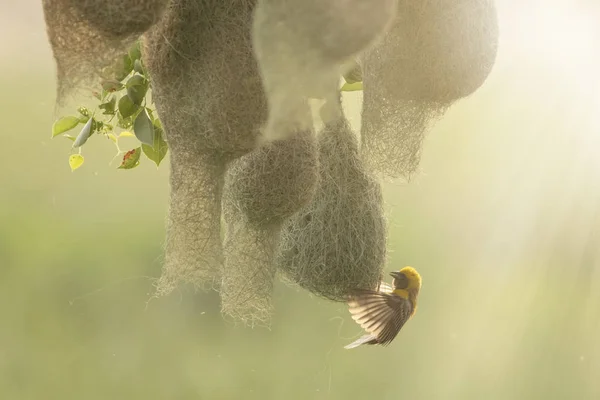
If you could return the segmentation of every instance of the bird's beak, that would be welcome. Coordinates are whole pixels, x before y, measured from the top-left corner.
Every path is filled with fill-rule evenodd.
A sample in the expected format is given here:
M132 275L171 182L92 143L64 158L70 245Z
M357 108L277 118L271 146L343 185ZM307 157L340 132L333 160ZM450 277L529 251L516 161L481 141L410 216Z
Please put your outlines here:
M396 279L400 279L402 278L402 274L400 272L396 271L392 272L391 271L390 276L391 276Z

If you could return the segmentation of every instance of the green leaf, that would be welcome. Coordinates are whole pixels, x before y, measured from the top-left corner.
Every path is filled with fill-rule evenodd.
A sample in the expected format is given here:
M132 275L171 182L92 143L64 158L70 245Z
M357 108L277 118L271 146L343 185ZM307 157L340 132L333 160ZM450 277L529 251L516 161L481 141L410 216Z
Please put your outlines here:
M355 83L351 83L353 84L346 83L342 86L340 90L343 91L349 92L354 91L359 91L363 90L363 83L361 82L357 82Z
M79 117L67 116L68 117L63 117L56 121L54 123L52 127L52 138L60 134L68 131L74 128L78 125L80 121Z
M127 93L133 103L141 105L148 89L148 82L143 76L139 75L134 75L126 82Z
M141 44L139 40L138 39L131 47L128 52L130 59L134 62L141 59Z
M125 79L132 71L134 67L134 63L128 54L123 56L120 60L118 60L115 66L115 80L121 81Z
M127 89L127 94L133 103L137 105L142 105L145 96L147 92L147 86L133 86L128 88Z
M68 134L64 134L66 135L61 136L68 139L74 142L76 139L76 138Z
M141 149L139 146L138 148L127 151L123 157L122 162L118 169L131 169L136 167L139 165L139 161L141 153Z
M103 80L101 83L103 89L108 92L110 93L121 90L124 86L123 85L120 81L114 80Z
M147 84L147 80L141 75L136 74L129 78L125 85L127 87L145 85Z
M73 171L81 167L84 162L84 157L80 154L71 154L68 161L71 169Z
M150 119L146 108L144 108L137 116L134 122L133 130L135 135L139 141L148 145L153 146L154 142L155 135L153 123Z
M151 108L147 107L146 108L147 110L150 118L155 126L157 126L156 122L157 120L154 116L154 112ZM162 128L162 124L160 124L161 129Z
M94 119L90 117L80 132L73 144L73 147L76 148L81 146L86 142L93 132L93 128L92 130Z
M106 115L114 115L115 111L116 101L116 96L112 95L108 101L99 105L99 108L104 111L103 114Z
M133 67L134 71L138 73L138 74L145 75L145 73L143 65L141 60L140 59L136 59L134 62Z
M145 155L157 165L157 168L166 155L168 151L168 146L166 142L163 137L163 132L160 127L155 125L155 130L154 143L152 147L146 144L142 144L141 148Z
M123 118L127 118L133 115L139 109L139 105L135 104L134 103L129 97L128 95L125 95L119 100L118 107L120 113Z
M353 68L343 75L345 81L349 84L353 84L358 82L362 82L362 69L360 65L355 61L353 64Z

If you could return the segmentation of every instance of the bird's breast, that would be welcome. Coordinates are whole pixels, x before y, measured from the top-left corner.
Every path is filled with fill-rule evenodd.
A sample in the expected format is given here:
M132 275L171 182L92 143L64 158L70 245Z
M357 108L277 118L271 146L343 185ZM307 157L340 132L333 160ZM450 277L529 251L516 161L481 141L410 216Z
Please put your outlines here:
M415 314L417 307L417 293L415 292L404 289L396 289L392 291L396 295L402 298L407 300L411 303L412 309L411 316Z
M405 299L409 299L409 294L407 290L405 289L396 289L392 291L394 294Z

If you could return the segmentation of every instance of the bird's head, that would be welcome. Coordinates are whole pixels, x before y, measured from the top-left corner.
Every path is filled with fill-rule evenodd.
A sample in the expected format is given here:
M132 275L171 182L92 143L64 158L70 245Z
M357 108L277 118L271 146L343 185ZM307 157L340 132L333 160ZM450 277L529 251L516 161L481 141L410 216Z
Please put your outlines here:
M394 278L393 283L394 288L410 290L418 292L421 287L421 277L417 271L414 268L407 266L398 271L391 272L390 275Z

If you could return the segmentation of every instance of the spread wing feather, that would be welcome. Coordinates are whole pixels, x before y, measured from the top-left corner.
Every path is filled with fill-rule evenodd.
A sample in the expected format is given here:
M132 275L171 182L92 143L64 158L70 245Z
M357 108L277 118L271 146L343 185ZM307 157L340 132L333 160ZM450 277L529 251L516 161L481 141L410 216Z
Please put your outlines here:
M378 291L384 293L392 293L393 291L393 287L389 284L383 281L381 281L379 285Z
M386 345L392 341L409 318L412 310L411 304L408 300L394 294L367 290L360 290L353 295L348 302L350 312L354 320L368 333L376 337L379 344Z

